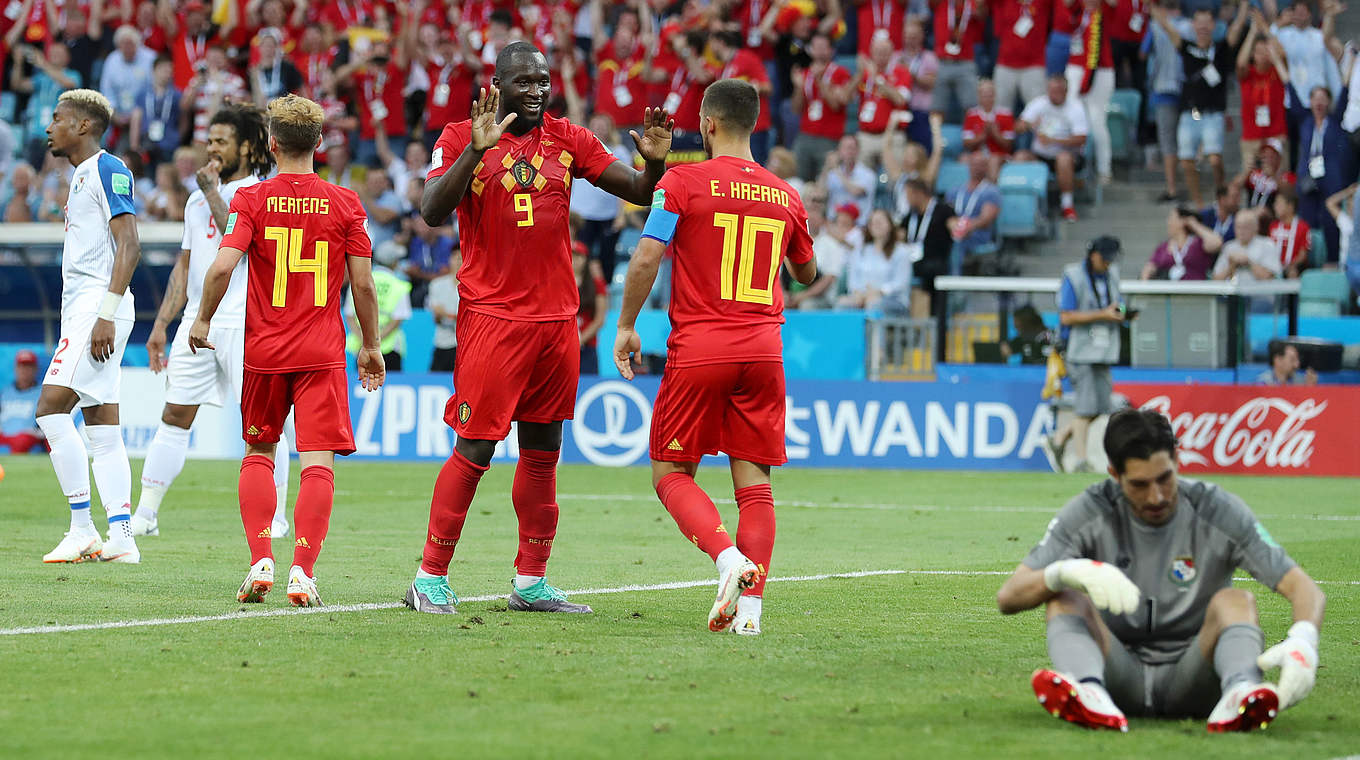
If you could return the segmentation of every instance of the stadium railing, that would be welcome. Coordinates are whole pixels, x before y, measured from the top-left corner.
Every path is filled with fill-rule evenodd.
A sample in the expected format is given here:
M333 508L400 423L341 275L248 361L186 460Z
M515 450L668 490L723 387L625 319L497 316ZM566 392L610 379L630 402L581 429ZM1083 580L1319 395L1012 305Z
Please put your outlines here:
M871 381L886 380L918 380L933 379L935 372L934 352L937 324L935 319L919 319L878 317L866 319L866 349L865 362L866 378Z
M1131 280L1120 284L1123 295L1218 297L1227 300L1228 315L1224 339L1228 345L1227 357L1228 367L1235 367L1250 360L1252 341L1248 335L1248 314L1252 311L1253 299L1271 298L1277 314L1282 302L1287 319L1287 335L1298 335L1299 297L1302 283L1298 280L1279 280L1237 283L1213 281L1181 282ZM965 295L991 294L997 297L996 323L1000 339L1004 339L1010 332L1012 298L1018 294L1028 295L1041 294L1056 298L1060 283L1059 278L983 277L944 276L935 279L935 288L942 293ZM941 334L949 334L949 310L945 310L938 329ZM946 363L945 343L936 345L936 362Z

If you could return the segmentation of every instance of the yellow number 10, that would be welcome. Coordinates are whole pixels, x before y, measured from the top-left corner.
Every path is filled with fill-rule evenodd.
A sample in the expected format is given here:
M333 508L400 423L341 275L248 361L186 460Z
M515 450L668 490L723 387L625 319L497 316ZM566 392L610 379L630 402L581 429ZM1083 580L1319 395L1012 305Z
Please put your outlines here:
M323 308L327 303L328 243L322 240L316 242L314 256L310 259L302 257L303 233L302 228L265 227L264 238L275 243L275 271L272 304L276 307L286 306L287 286L290 273L311 273L314 277L314 306Z
M765 217L740 215L728 213L714 213L714 225L723 230L723 245L720 278L720 295L723 300L771 305L773 301L773 291L783 253L784 221ZM770 264L767 281L761 286L754 281L755 273L757 240L761 233L768 233L770 242L768 253Z

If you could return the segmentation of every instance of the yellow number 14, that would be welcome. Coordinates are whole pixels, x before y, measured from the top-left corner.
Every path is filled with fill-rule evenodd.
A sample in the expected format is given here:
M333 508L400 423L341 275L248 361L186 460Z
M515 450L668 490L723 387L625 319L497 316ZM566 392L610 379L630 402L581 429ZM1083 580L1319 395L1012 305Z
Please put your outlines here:
M275 243L275 271L272 304L276 307L286 306L288 280L291 273L311 273L314 278L314 306L323 307L327 304L328 242L321 240L316 241L314 256L310 258L303 258L302 253L304 231L300 228L265 227L264 238Z
M729 213L714 213L714 225L723 230L723 243L720 279L720 297L724 300L771 305L780 262L783 256L785 221L759 216L741 216ZM755 277L757 240L761 233L769 233L768 255L770 264L767 282L756 284Z

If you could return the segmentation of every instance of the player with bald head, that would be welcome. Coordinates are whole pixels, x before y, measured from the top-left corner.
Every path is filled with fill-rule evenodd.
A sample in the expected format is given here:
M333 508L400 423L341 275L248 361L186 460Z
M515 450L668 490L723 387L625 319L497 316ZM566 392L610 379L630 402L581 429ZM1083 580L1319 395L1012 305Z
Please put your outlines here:
M796 280L809 285L817 276L807 215L797 191L752 160L750 138L760 105L757 90L745 81L725 78L707 87L700 108L701 134L708 161L671 169L658 185L643 236L629 265L614 354L616 366L626 379L633 379L632 357L642 351L634 322L654 283L662 256L669 247L674 265L666 371L653 409L650 447L654 490L685 536L715 561L718 577L717 595L708 615L708 629L757 636L761 631L762 597L775 539L775 516L769 469L785 463L785 383L780 335L784 303L778 276L785 259ZM703 455L728 454L740 523L733 541L711 499L693 479Z
M568 222L572 180L580 177L633 204L645 205L666 168L673 124L663 109L645 109L641 133L629 132L646 166L639 172L617 160L591 131L545 113L552 82L547 60L532 44L516 41L501 49L490 88L481 90L469 120L447 125L435 145L420 210L427 223L438 226L457 211L463 260L458 273L460 304L453 395L446 405L445 420L458 434L454 450L435 482L422 562L404 600L414 611L455 614L457 599L448 582L448 568L481 476L488 469L497 444L517 422L519 455L511 498L519 523L519 548L509 606L512 611L591 612L546 582L545 573L557 527L556 476L564 420L572 418L579 376L580 345L576 321L579 295L573 270Z

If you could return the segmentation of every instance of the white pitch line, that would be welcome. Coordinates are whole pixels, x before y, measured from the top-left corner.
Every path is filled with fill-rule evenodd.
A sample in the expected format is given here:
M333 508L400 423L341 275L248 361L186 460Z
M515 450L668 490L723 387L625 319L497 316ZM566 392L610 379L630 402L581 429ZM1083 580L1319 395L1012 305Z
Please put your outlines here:
M386 603L365 603L324 607L295 609L291 608L236 612L205 616L193 616L65 625L56 625L0 629L0 636L59 633L187 624L294 615L354 612L383 610L403 607L402 602ZM616 587L574 590L566 593L585 596L646 591L674 590L714 585L711 579L643 585L631 585ZM771 578L767 582L802 582L916 573L931 574L931 571L873 570ZM508 598L503 593L462 598L460 602L487 602Z

